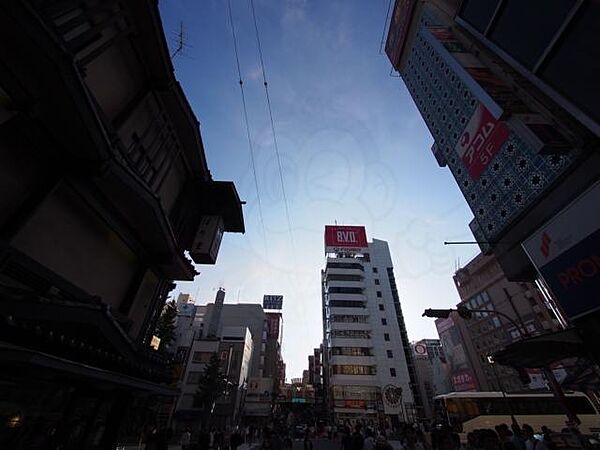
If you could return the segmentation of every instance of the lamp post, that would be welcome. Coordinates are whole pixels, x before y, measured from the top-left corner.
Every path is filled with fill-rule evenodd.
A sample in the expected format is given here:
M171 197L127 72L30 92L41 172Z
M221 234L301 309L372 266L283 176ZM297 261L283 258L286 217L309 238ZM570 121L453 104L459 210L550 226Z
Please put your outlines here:
M476 309L470 309L463 306L459 306L455 309L426 309L422 315L423 317L440 318L448 318L452 312L456 312L460 317L466 320L472 319L472 313L485 313L492 314L504 317L510 323L525 337L532 337L523 323L521 327L516 321L506 314L496 310ZM581 423L577 416L571 409L568 403L561 386L556 379L553 372L548 367L542 367L542 370L552 390L554 395L560 403L564 410L569 421L577 425Z

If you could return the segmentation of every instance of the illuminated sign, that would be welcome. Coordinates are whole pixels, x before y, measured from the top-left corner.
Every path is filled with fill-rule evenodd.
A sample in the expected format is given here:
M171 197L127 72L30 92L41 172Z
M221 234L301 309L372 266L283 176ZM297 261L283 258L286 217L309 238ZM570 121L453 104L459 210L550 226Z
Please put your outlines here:
M158 337L154 335L153 335L151 339L150 346L152 348L155 350L158 350L160 346L161 339Z
M555 216L552 220L522 243L524 249L569 318L576 318L600 309L598 294L600 290L600 215L597 208L600 203L600 182L596 184Z
M366 234L365 226L329 226L325 226L325 248L326 252L346 251L360 251L368 248L368 244Z

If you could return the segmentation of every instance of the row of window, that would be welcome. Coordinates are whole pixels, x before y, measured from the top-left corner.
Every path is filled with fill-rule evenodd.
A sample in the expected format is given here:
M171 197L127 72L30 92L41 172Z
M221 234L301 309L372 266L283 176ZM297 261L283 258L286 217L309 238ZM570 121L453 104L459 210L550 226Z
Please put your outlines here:
M371 330L331 330L331 337L342 338L350 338L367 339L371 339ZM390 333L384 333L384 341L389 342L390 340Z
M331 307L357 308L365 308L366 306L364 302L363 301L345 300L330 300L328 304Z
M332 355L337 356L373 356L371 348L367 347L332 347ZM392 350L386 350L387 358L393 358L393 354Z
M332 370L334 375L376 375L376 366L366 365L332 365Z
M332 373L335 375L376 375L376 366L358 365L332 365ZM389 368L390 376L392 377L396 377L397 373L395 368Z
M333 398L336 399L365 400L375 401L379 399L380 395L379 388L374 386L357 386L353 385L349 386L339 385L333 385L332 388Z
M326 269L331 269L335 268L344 269L357 269L363 271L364 271L363 265L359 263L352 263L334 262L330 262L328 263L327 264Z
M330 320L333 322L352 323L368 323L369 316L365 315L332 315Z
M367 347L332 347L332 355L351 356L372 356L372 352L371 348Z
M489 295L488 295L487 291L483 291L472 297L468 300L464 302L464 306L470 309L494 309L493 304L490 303L490 299ZM485 303L489 303L491 304L483 307Z
M327 276L327 281L355 281L359 282L363 280L363 277L359 275L337 274L331 274Z
M368 330L334 330L330 332L332 337L341 338L348 338L367 339L371 339L371 332Z
M328 287L327 292L330 294L335 294L339 293L344 294L363 294L363 290L362 288L352 287Z

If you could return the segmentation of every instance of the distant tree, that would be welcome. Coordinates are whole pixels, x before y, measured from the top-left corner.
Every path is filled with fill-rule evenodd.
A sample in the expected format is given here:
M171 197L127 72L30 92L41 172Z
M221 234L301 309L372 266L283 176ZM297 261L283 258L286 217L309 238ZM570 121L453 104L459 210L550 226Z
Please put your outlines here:
M155 334L160 340L159 350L164 351L175 338L175 323L177 315L177 307L175 301L171 300L166 303L160 316L156 326Z
M227 379L221 370L221 362L217 353L213 353L208 363L200 376L197 390L194 397L194 405L204 410L202 415L205 426L210 414L210 413L216 401L224 394L227 387Z

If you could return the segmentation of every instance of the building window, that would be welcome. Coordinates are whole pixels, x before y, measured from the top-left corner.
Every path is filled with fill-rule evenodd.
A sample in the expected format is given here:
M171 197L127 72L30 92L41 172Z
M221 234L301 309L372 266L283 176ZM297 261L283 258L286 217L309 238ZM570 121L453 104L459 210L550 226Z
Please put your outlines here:
M381 318L381 324L383 325L387 325L387 319L385 318Z
M378 307L379 305L379 310L382 311L386 310L385 309L383 304L379 304Z
M381 291L377 291L376 294L378 298L381 298L382 297L382 293Z
M358 263L346 263L334 262L330 262L328 263L327 264L326 269L333 269L337 268L344 269L355 269L359 270L364 271L362 264Z
M394 368L390 368L390 376L392 377L396 377L396 369Z
M356 365L333 365L333 374L344 375L376 375L376 366Z
M350 323L368 323L368 317L370 316L364 315L337 315L337 314L331 316L331 322Z
M393 358L393 354L392 350L387 350L387 357L389 358Z
M364 293L362 288L348 287L329 287L327 291L330 294L339 294L337 293L346 294L360 294Z
M384 340L386 341L390 341L390 337L389 333L384 333Z
M192 362L195 363L208 363L210 360L213 354L212 352L195 352L193 353Z
M375 285L380 285L380 280L379 279L375 279L375 281L374 279Z
M372 356L371 349L368 347L332 347L332 355L351 356Z
M365 304L361 301L343 300L330 300L328 304L331 307L357 308L364 308Z
M366 339L370 339L370 331L366 330L331 330L331 336L337 338L351 338Z
M186 382L188 383L186 384L198 384L200 380L201 372L197 371L190 371L188 374Z
M378 273L378 269L375 267L372 268L373 273Z

